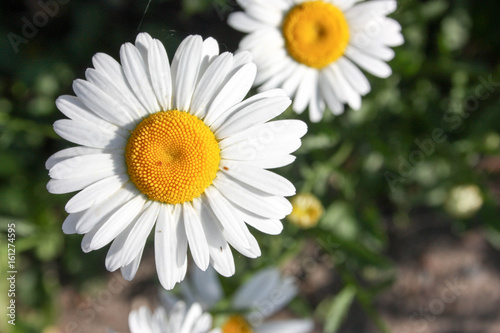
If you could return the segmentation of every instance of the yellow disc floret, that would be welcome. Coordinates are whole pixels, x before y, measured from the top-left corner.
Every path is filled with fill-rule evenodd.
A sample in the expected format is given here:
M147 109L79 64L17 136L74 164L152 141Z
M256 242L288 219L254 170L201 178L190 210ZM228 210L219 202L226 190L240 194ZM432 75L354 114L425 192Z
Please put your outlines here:
M208 126L196 117L186 112L173 110L154 113L140 123L132 133L126 148L126 161L130 178L140 191L146 195L151 200L172 204L176 204L190 201L201 195L208 186L212 184L217 172L220 159L220 150L215 136Z
M238 315L234 315L229 318L222 327L222 333L253 333L253 329L251 327L243 317Z
M320 69L330 64L342 56L349 41L349 26L341 10L332 4L321 1L308 1L293 7L286 16L282 28L288 54L298 62L314 68Z

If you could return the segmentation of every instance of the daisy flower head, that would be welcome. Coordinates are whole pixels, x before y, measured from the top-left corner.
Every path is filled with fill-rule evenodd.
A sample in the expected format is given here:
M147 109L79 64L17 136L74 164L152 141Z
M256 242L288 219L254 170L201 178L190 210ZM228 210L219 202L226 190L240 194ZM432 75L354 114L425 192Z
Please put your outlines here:
M293 207L292 212L288 215L287 219L291 222L299 227L304 229L311 228L316 226L324 212L324 209L322 205L320 200L314 195L310 193L302 193L295 196L291 199L292 207Z
M372 0L368 1L352 0L236 0L245 11L232 13L228 18L228 24L235 29L249 34L241 40L239 49L250 51L258 68L258 72L255 83L262 90L279 87L283 88L289 96L293 98L293 110L301 114L308 106L310 121L317 122L321 120L326 106L335 114L343 114L345 102L354 110L361 107L361 97L367 94L371 89L370 83L358 67L377 77L385 78L392 74L391 68L385 63L394 57L394 52L390 47L401 45L403 41L400 23L386 16L395 11L397 6L396 0Z
M220 326L220 333L281 333L285 332L300 333L309 333L314 329L314 322L310 319L268 319L290 303L297 294L298 290L295 279L289 276L283 276L277 267L269 267L259 271L253 275L229 297L229 309L225 310L229 314L222 322ZM200 304L206 310L213 308L225 296L216 273L212 268L202 271L193 266L190 270L189 278L180 285L182 297L189 304ZM166 292L163 295L164 302L173 304L179 300L172 295Z
M162 307L158 307L153 314L147 306L143 306L136 310L133 310L129 315L129 326L131 333L176 333L180 332L187 333L218 333L218 330L211 330L212 324L212 316L208 313L204 313L200 305L195 303L187 309L184 302L180 301L174 305L169 313Z
M98 53L93 58L94 67L86 70L86 80L76 79L73 85L76 96L60 96L56 102L59 110L69 118L56 121L53 129L63 138L79 145L55 153L45 162L51 178L47 186L49 192L57 194L80 191L69 200L65 208L69 215L63 223L63 232L83 234L82 249L87 252L99 249L112 242L106 257L106 268L111 271L120 269L126 279L131 280L136 274L148 236L154 227L155 258L159 281L168 290L186 277L188 246L196 266L204 270L211 264L222 276L234 275L235 267L230 245L244 255L253 258L260 256L259 245L248 229L247 224L264 233L279 234L282 229L281 219L291 212L293 206L283 197L295 194L295 188L288 180L268 170L289 164L296 158L290 154L301 146L300 138L308 131L305 123L295 120L269 121L285 110L291 102L284 92L277 89L258 94L244 100L255 78L256 68L248 52L234 55L228 52L219 55L218 43L212 38L204 40L199 36L189 36L179 46L170 65L163 43L142 32L133 44L125 43L120 50L121 64L106 54Z

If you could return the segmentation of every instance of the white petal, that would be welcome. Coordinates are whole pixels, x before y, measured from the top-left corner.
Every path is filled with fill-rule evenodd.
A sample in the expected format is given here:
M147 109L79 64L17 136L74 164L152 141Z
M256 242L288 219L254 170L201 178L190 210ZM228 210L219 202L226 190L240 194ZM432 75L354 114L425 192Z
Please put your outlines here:
M384 62L366 54L359 50L351 46L348 46L345 51L346 56L356 63L365 70L374 75L381 78L385 78L389 77L392 73L391 67Z
M294 69L293 74L288 77L284 83L283 82L282 88L286 93L290 97L294 96L297 90L299 85L303 80L304 75L308 72L307 67L303 65L299 64L295 64L291 66L290 67Z
M229 233L226 229L223 229L223 234L226 239L231 246L237 251L243 255L249 258L258 258L261 254L260 248L258 243L254 236L246 229L247 233L247 239L249 243L249 246L244 246L233 237L233 234ZM235 207L231 209L236 210ZM245 228L247 226L244 224ZM236 212L233 213L236 214Z
M77 146L79 147L73 147L64 149L57 152L50 156L47 160L45 166L47 170L51 169L55 165L60 162L76 156L92 154L97 154L110 153L110 150L106 150L94 148L83 147Z
M208 245L204 230L199 217L196 213L191 203L190 202L186 202L182 204L183 210L184 222L189 246L194 261L199 268L203 270L206 270L209 264L209 258L210 258Z
M205 118L205 123L209 126L223 113L227 111L229 108L242 101L252 86L254 81L257 69L255 64L249 63L240 68L227 82L212 102Z
M269 317L273 315L282 309L290 303L293 298L297 295L298 289L295 277L281 277L281 280L279 286L276 291L276 296L274 299L274 308L271 309L263 307L259 309L261 313L265 316Z
M349 83L358 93L362 95L366 95L371 89L370 84L366 77L350 60L345 57L341 57L337 62L339 68L342 73Z
M141 211L146 201L146 198L142 194L137 196L118 209L99 229L91 241L89 247L90 250L96 250L101 248L110 242L128 226Z
M217 119L210 127L214 132L223 125L234 115L240 113L244 109L251 106L259 101L263 101L269 98L280 97L286 97L286 95L282 89L273 89L263 92L259 93L250 97L235 105L228 110L217 118ZM241 54L238 54L234 57L235 63L237 56Z
M85 211L84 215L79 220L76 227L77 232L81 234L89 232L97 225L101 222L103 222L110 218L113 213L115 212L128 201L138 194L138 192L135 188L135 186L128 183L125 187L119 190L108 199L97 205L95 205ZM90 251L90 248L86 247L83 251Z
M218 220L221 224L226 232L230 234L235 241L246 248L250 247L250 244L248 240L248 236L249 232L244 223L237 215L235 216L230 208L230 204L222 194L213 186L209 186L202 195L202 199L207 201Z
M110 131L120 133L120 135L124 137L128 137L127 131L118 127L117 125L112 124L98 116L87 108L79 98L74 96L64 95L59 97L56 101L56 105L61 112L69 118L78 122L90 123L91 124Z
M288 55L284 49L279 49L271 53L266 52L263 57L259 57L256 55L254 55L254 60L259 67L259 71L256 76L255 81L255 85L260 85L274 76L279 74L286 70L290 67L294 65L295 62L290 59Z
M210 37L203 41L202 52L202 60L201 60L199 72L198 79L199 80L205 72L208 67L214 60L219 54L219 46L217 42L214 38Z
M194 325L192 331L194 333L203 333L208 332L208 331L212 326L212 318L210 314L208 313L203 313L197 320Z
M271 235L277 235L281 233L283 229L283 225L281 221L277 219L266 219L246 211L246 215L243 216L244 221L249 225L253 227L261 232ZM240 209L240 213L245 210Z
M136 223L138 215L133 222L129 223L129 224L113 241L110 246L105 259L105 266L107 270L113 272L119 268L126 265L123 259L123 254L122 256L125 241L130 234L133 227ZM143 246L138 249L141 250Z
M69 214L63 223L62 227L63 233L68 234L73 234L77 233L76 227L77 223L82 216L83 216L84 212L77 212L79 213L75 213Z
M151 77L152 85L158 100L163 110L166 111L171 109L172 91L172 82L169 61L165 48L161 42L155 39L151 42L151 47L148 54L148 58L149 72Z
M324 73L328 79L330 85L340 102L347 102L352 109L356 110L360 109L361 104L361 97L351 86L343 75L339 68L336 64L332 64L332 65L325 69L324 68Z
M86 176L76 178L64 179L51 179L47 184L47 189L50 193L55 194L59 194L68 193L80 190L100 180L114 175L114 173L111 174L107 172L101 172L94 174L90 177Z
M159 212L161 204L157 202L149 202L151 203L141 214L134 225L129 235L125 241L123 248L122 259L126 266L128 264L139 254L140 249L143 248L150 233L157 219Z
M227 277L232 276L235 272L235 266L232 252L228 244L223 235L221 226L210 207L202 199L194 199L194 206L201 220L205 232L214 269L220 274ZM215 293L212 299L218 299L222 297L221 290L220 293L215 285L210 288L207 288L207 293L209 290L211 294ZM210 275L210 273L206 273L205 275ZM210 272L210 267L208 269Z
M203 42L200 36L194 35L196 36L188 36L182 43L183 45L178 48L173 61L171 70L172 74L172 79L174 83L174 103L173 105L177 110L186 111L190 110L191 101L198 79L199 71L202 58L202 52Z
M312 92L311 98L309 104L309 114L311 122L319 122L321 119L323 115L325 106L325 103L321 97L321 95L319 89L318 80L316 80L311 88Z
M73 89L82 102L91 110L100 117L108 122L129 130L133 130L135 122L131 116L122 106L120 102L114 99L99 88L93 84L84 80L78 79L73 82Z
M260 91L264 91L275 88L279 87L291 76L295 73L296 69L297 66L289 65L291 66L286 66L284 70L277 73L272 77L261 85L258 89Z
M289 319L287 320L281 320L267 321L260 326L256 329L255 333L280 333L284 332L291 333L307 333L311 332L314 328L314 324L312 320L308 319Z
M263 145L267 145L276 138L282 136L286 136L292 138L301 138L307 133L307 125L303 122L299 120L278 120L276 121L272 121L262 124L256 125L226 138L220 141L219 144L220 149L223 150L232 145L251 140L256 141Z
M361 0L335 0L335 4L344 12L348 10L355 4L358 2L363 1Z
M297 89L293 103L293 110L297 113L302 113L310 102L315 84L317 82L317 78L318 74L317 70L307 69L302 78L302 80Z
M178 301L170 312L171 312L170 316L169 327L168 327L170 332L179 332L181 329L182 324L186 315L186 306L185 302L181 301Z
M329 108L335 116L343 113L344 109L344 105L340 102L338 98L335 94L331 85L330 80L332 79L330 73L325 71L322 71L319 76L319 85L322 96L325 100Z
M257 5L253 5L246 8L246 12L249 16L254 18L262 22L272 26L277 26L281 23L282 19L282 15L281 11L271 5L267 2L261 2Z
M54 124L54 129L57 134L68 141L88 147L99 148L125 148L128 140L121 136L118 131L110 131L112 130L102 128L92 124L65 119L59 119Z
M267 27L267 25L254 18L250 17L246 13L242 12L234 12L229 15L227 19L227 24L233 28L239 31L246 33L250 33L256 30Z
M136 274L140 264L144 248L142 248L138 256L129 264L121 268L121 272L125 280L130 281L134 278Z
M260 301L270 298L279 286L280 282L280 272L275 268L268 268L259 271L259 272L252 276L252 278L236 291L232 299L232 306L236 309L252 308Z
M196 303L194 303L190 308L187 313L183 321L183 324L179 333L191 333L191 332L196 320L202 315L202 309L200 305Z
M151 44L153 40L153 38L147 33L139 33L136 38L135 43L136 48L138 49L145 63L147 64L148 58L148 53L150 49Z
M182 280L182 270L186 256L187 248L187 240L184 227L181 218L182 211L177 204L171 213L169 205L161 205L155 231L155 259L159 280L163 287L168 290L172 289L176 283Z
M255 188L273 195L290 196L296 193L294 185L285 178L273 172L244 163L225 160L221 160L220 166L221 171L246 184Z
M114 59L108 55L103 53L97 53L92 59L93 64L96 69L100 72L106 75L117 87L120 91L125 97L126 101L143 117L147 116L149 114L144 105L140 102L135 94L132 90L124 73L121 65Z
M257 101L241 109L238 113L234 114L223 124L218 128L215 133L218 138L221 139L237 133L245 129L257 124L263 123L272 119L282 113L291 103L290 98L283 96L278 96L274 97L271 97Z
M191 113L201 119L205 117L207 111L210 106L210 104L217 95L221 88L220 86L226 77L233 64L233 57L231 53L226 52L217 57L209 66L199 81L194 94L191 106Z
M146 108L148 112L153 113L159 111L160 107L153 89L147 68L143 58L138 49L133 45L129 43L122 44L120 51L120 57L123 67L123 71L132 90L136 95L137 97Z
M97 204L107 199L120 188L124 186L129 179L124 173L120 175L117 175L103 179L89 186L78 193L69 200L66 205L65 208L68 213L73 213L82 211L91 207L92 205Z
M257 141L250 139L228 147L221 151L221 157L225 159L243 161L262 160L271 159L294 152L301 146L301 139L294 137L294 134L290 133L291 134L274 137L272 141L264 145Z
M294 162L296 158L295 156L291 155L282 155L278 156L274 156L276 157L260 160L246 161L245 163L259 167L264 169L268 169L279 168L290 164Z
M152 318L150 310L146 306L142 306L142 307L136 310L131 311L128 319L130 330L133 333L147 332L151 330L151 318Z
M369 1L358 4L354 6L345 13L347 19L353 19L359 17L366 21L373 17L380 16L385 16L395 11L397 7L397 2L394 0L387 0L383 1Z
M114 80L110 78L104 73L94 69L88 68L85 73L87 80L96 86L113 99L118 102L121 106L135 122L135 124L141 121L143 115L140 110L137 109L132 102L129 101L128 96L114 83L117 81L116 78Z
M279 219L283 218L291 212L292 208L288 201L282 197L272 196L254 188L243 184L228 176L220 172L212 184L230 201L243 208L260 216L273 219Z
M57 164L49 170L49 177L56 179L66 179L77 178L86 176L93 179L96 174L106 173L110 176L123 173L126 171L124 158L123 155L105 154L87 155L77 156L63 161Z

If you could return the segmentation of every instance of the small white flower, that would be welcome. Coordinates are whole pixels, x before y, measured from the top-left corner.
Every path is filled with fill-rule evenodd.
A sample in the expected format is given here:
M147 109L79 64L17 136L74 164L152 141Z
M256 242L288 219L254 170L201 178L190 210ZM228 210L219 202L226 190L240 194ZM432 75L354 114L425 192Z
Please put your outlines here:
M296 333L307 333L312 331L314 327L313 320L307 319L267 320L273 315L285 307L296 295L298 290L295 281L292 277L284 277L277 268L272 267L261 270L254 275L232 295L229 307L233 313L221 326L221 333L281 333L285 332ZM209 310L224 297L221 284L214 270L209 268L204 272L193 266L190 270L189 279L180 285L183 297L188 303L201 304L205 310ZM176 302L176 298L164 292L164 302L169 303Z
M98 53L93 58L94 67L86 71L86 80L74 80L73 88L77 96L60 96L55 104L69 119L55 121L54 130L62 137L81 146L62 150L50 157L46 163L51 179L47 186L49 192L58 194L80 191L67 202L66 209L69 214L63 225L63 232L84 234L81 247L85 253L99 249L112 242L106 258L106 269L113 271L119 268L126 279L131 280L136 274L147 238L156 222L154 234L156 267L161 284L168 289L184 279L187 267L188 245L195 263L204 271L211 263L220 275L231 276L235 271L231 246L244 255L253 258L261 256L259 245L248 229L247 224L264 233L279 234L283 227L280 220L292 211L292 205L283 197L295 194L295 188L288 180L268 170L289 164L296 158L290 154L301 146L300 138L308 130L303 122L294 120L269 121L284 111L292 103L282 90L271 90L243 100L255 78L256 68L248 52L235 55L227 52L219 55L218 43L210 37L204 41L200 36L189 36L180 45L170 66L164 46L146 33L138 34L135 44L125 43L120 50L121 64L106 54Z
M481 191L477 185L473 184L464 185L456 186L451 189L449 193L448 198L445 203L445 210L453 216L459 218L470 218L482 207L483 203L483 199Z
M144 306L136 310L133 310L129 315L129 326L131 333L215 333L220 330L210 330L212 326L212 319L211 315L207 313L203 313L201 306L195 303L186 311L186 306L184 302L180 301L174 305L168 315L163 307L157 308L153 314L148 307Z
M240 50L250 51L258 68L258 72L255 84L260 85L260 90L281 87L294 99L293 110L301 114L309 104L309 114L311 121L317 122L321 120L326 105L335 114L341 114L344 110L344 102L354 109L359 109L361 105L361 97L367 94L371 89L369 82L358 66L375 76L385 78L392 74L391 68L385 63L394 57L394 51L390 48L404 43L400 23L386 16L395 11L398 3L394 0L371 1L349 0L236 0L245 11L232 13L228 19L228 24L238 30L249 34L240 41Z

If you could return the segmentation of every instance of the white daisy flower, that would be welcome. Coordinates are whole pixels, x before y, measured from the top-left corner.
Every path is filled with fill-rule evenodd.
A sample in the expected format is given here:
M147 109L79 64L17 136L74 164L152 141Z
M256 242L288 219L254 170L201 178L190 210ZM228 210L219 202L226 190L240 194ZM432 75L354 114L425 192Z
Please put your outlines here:
M232 13L228 18L228 24L238 30L249 34L242 39L239 49L250 51L259 71L254 84L260 85L260 90L282 87L293 100L293 110L301 114L308 105L310 120L316 122L321 120L326 105L336 115L344 112L344 102L357 111L361 105L361 96L366 95L371 89L370 84L357 65L376 77L386 78L392 74L391 67L385 63L394 57L394 51L390 48L404 43L400 23L386 16L395 11L398 3L394 0L375 0L369 1L349 0L236 0L245 11Z
M210 330L212 326L212 318L210 314L204 312L199 304L192 304L186 312L186 306L184 302L178 301L168 314L163 307L159 307L152 314L147 306L143 306L136 310L133 310L129 315L129 326L131 333L215 333L220 330Z
M271 267L258 272L253 276L231 296L229 308L234 314L228 317L221 326L221 333L307 333L313 331L314 325L312 319L297 319L267 320L285 307L296 295L298 291L294 278L283 276L277 268ZM209 310L224 297L221 284L214 270L209 268L204 272L193 266L190 270L189 279L180 285L184 300L189 304L200 304L205 310ZM178 300L169 293L163 293L165 303L174 303Z
M93 58L94 67L86 71L86 80L74 80L73 88L77 96L60 96L55 104L69 119L55 121L54 129L61 137L82 146L65 149L51 156L46 163L51 179L47 186L49 192L58 194L79 191L65 206L69 215L63 225L63 232L84 234L82 248L84 252L100 249L112 242L106 258L106 269L113 271L119 268L126 279L131 280L136 274L147 238L156 221L154 236L156 265L160 282L168 290L185 278L188 245L195 263L204 271L210 264L223 276L234 275L235 267L230 245L244 255L253 258L260 256L260 249L247 224L264 233L279 234L282 229L281 219L291 212L293 206L283 197L295 194L295 188L288 180L268 170L289 164L296 158L290 154L301 146L300 138L308 130L303 122L294 120L268 121L285 111L292 101L280 90L271 90L243 100L255 79L256 69L249 53L232 54L227 52L219 55L217 42L211 38L204 40L199 36L189 36L181 43L170 66L164 46L146 33L138 34L135 44L125 43L120 50L121 65L107 54L98 53Z

